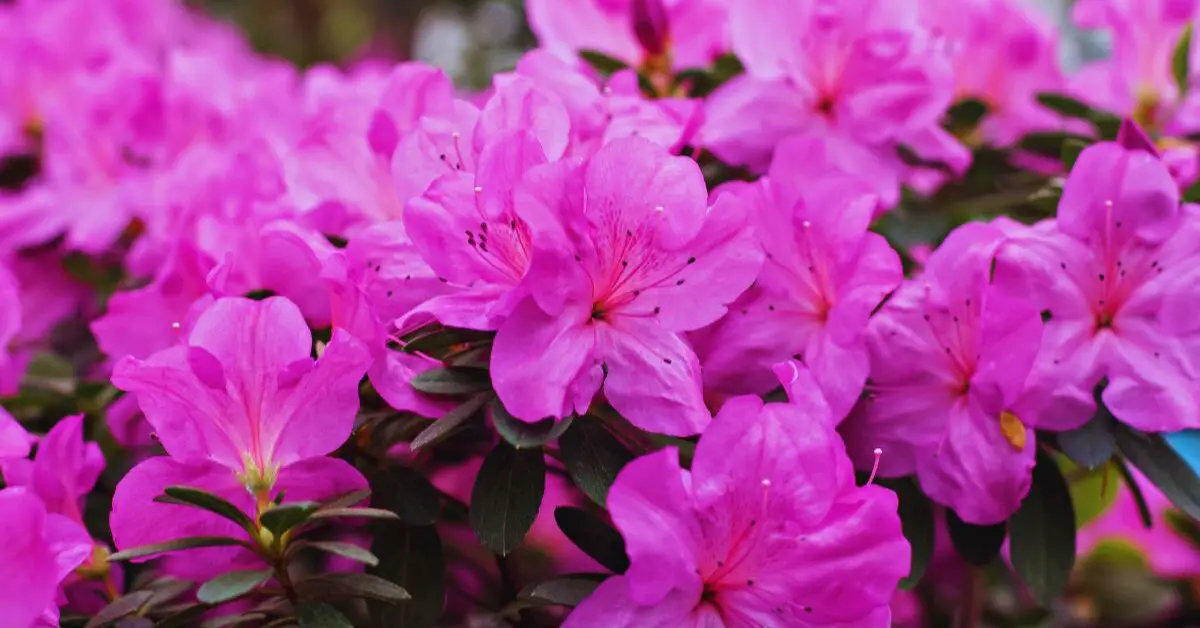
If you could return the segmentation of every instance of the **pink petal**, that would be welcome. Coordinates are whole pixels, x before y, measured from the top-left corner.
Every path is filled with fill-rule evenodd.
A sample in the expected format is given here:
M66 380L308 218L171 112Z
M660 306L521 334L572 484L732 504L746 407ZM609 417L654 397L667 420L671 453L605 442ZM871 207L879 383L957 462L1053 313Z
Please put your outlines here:
M606 397L613 407L633 424L647 431L676 436L683 436L700 433L711 418L703 399L698 358L687 344L677 335L664 330L651 320L623 319L618 324L602 326L600 341L601 358L607 369L604 387Z

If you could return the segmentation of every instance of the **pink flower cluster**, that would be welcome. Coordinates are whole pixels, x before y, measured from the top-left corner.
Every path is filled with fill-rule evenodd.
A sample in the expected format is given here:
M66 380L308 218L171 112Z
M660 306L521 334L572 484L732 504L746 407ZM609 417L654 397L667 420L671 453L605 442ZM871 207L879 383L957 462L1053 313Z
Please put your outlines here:
M564 620L569 628L700 626L889 626L895 590L911 566L894 493L872 480L913 475L924 494L971 525L1005 522L1028 494L1040 435L1082 428L1102 405L1123 425L1150 434L1200 427L1200 208L1183 200L1196 171L1190 111L1198 91L1180 92L1170 65L1181 32L1198 18L1196 2L1079 0L1077 22L1114 32L1114 58L1065 77L1058 67L1055 29L1017 0L528 0L528 16L541 44L479 94L460 92L442 71L416 62L302 69L256 55L234 30L165 0L20 0L0 7L0 392L15 400L29 385L31 359L61 346L56 331L83 320L101 354L79 370L125 394L106 406L58 421L43 435L0 410L0 530L0 625L55 625L60 609L91 615L133 585L105 561L110 552L204 536L237 541L151 558L153 574L200 582L237 570L264 569L262 514L280 505L324 503L371 487L372 462L348 453L378 413L439 420L460 405L413 382L450 364L416 347L428 329L475 334L496 402L520 423L598 421L606 413L649 443L616 477L603 506L625 544L629 569L606 580ZM1029 225L1006 217L962 223L914 269L901 264L918 256L881 235L878 221L901 204L904 189L931 195L969 171L974 148L1014 149L1028 133L1079 130L1036 98L1060 91L1127 119L1116 138L1091 143L1064 176L1056 215ZM100 433L116 483L109 520L113 547L85 527L83 503L107 462L93 436ZM161 496L182 485L232 503L252 528ZM945 124L949 107L970 98L989 112L970 132ZM692 70L711 71L734 55L743 68L705 92ZM425 463L410 434L388 448L387 463ZM366 548L367 529L346 524L334 531ZM32 175L7 184L15 163L37 163ZM599 55L625 67L604 73L584 60ZM85 282L104 271L118 274L110 285Z

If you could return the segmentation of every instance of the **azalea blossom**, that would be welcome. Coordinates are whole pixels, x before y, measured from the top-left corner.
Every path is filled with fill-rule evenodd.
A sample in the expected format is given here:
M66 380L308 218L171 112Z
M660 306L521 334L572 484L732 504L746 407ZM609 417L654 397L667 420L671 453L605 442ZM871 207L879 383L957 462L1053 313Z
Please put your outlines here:
M700 439L690 472L679 467L678 452L670 448L634 460L621 471L608 496L608 508L626 543L631 565L623 575L610 577L567 618L566 628L813 626L889 626L889 604L897 582L909 569L908 550L900 530L895 494L876 486L857 487L840 441L828 417L794 404L765 404L752 396L729 401Z
M47 512L46 507L32 492L24 488L9 487L0 491L0 525L6 532L6 541L0 547L0 621L15 628L30 628L58 624L58 608L55 602L62 581L92 553L92 540L81 526L67 517Z
M701 430L710 416L701 399L700 368L695 354L679 334L714 322L752 281L763 258L746 220L748 207L731 199L708 208L703 180L695 161L675 156L645 140L630 139L611 142L586 163L560 162L531 171L526 185L518 189L517 203L541 214L529 222L536 250L522 284L526 293L497 332L492 358L492 376L497 393L514 416L531 421L585 411L602 385L607 402L641 428L668 434L692 434Z

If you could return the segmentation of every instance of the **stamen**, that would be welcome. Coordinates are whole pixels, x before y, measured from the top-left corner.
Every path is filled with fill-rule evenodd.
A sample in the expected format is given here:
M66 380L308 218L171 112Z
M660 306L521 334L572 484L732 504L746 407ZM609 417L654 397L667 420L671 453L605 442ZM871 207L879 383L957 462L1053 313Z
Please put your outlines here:
M176 321L177 322L172 322L171 327L174 331L179 331L181 330L181 326L180 322Z
M881 461L881 457L883 452L881 448L875 448L873 451L874 461L872 470L866 485L871 485L876 477Z

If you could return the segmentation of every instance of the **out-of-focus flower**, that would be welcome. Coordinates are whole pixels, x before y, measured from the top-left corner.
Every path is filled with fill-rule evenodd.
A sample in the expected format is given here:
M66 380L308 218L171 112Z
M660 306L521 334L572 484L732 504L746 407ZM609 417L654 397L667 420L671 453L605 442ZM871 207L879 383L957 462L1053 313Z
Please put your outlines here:
M6 539L0 546L0 621L15 628L31 628L44 625L57 625L59 613L55 602L62 581L89 556L92 550L92 540L81 526L67 517L48 512L42 502L28 489L11 487L0 491L0 528L5 529Z

